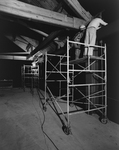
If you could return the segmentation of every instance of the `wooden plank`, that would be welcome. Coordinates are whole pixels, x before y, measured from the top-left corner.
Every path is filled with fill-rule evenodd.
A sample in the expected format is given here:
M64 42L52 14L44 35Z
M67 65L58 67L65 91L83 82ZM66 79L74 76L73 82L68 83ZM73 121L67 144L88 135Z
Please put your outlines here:
M92 17L92 15L83 8L77 0L64 0L69 7L73 10L78 17L81 17L87 21L90 21Z
M19 56L7 55L0 55L0 59L4 59L15 60L20 60L31 61L33 60L27 60L27 57L25 56Z
M52 11L48 10L38 7L28 4L15 0L0 0L0 12L5 13L7 13L13 15L17 17L23 18L29 20L38 21L36 22L41 22L54 25L65 27L76 29L79 29L80 25L81 25L86 22L85 21L85 20L74 17L73 18L69 17L66 15Z

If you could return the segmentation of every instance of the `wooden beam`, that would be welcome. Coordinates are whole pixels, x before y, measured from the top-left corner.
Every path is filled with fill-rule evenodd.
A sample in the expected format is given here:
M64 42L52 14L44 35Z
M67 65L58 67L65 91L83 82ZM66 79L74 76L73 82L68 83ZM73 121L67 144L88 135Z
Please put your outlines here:
M48 35L48 34L42 31L36 29L30 28L32 30L36 32L37 33L38 33L44 37L47 37Z
M63 46L65 44L64 41L57 41L57 36L54 40L54 44L55 43L59 46L57 47L61 47L61 44ZM36 32L37 32L45 37L45 38L49 36L48 34L39 30L34 29L30 28L31 29ZM37 46L38 46L38 45L37 44ZM35 45L35 47L36 47L36 46Z
M22 60L27 61L31 61L33 60L28 60L26 56L19 56L7 55L0 55L0 59L4 59L15 60L20 60L24 61Z
M58 26L63 27L65 27L75 29L79 29L80 26L85 23L85 20L74 17L69 17L66 15L52 11L48 10L38 7L28 4L21 2L17 0L0 0L0 12L5 13L16 16L16 17L23 18L27 20L31 20L37 22L41 22Z
M55 31L50 34L46 39L33 50L30 54L31 55L28 55L27 59L28 57L28 59L34 55L35 54L42 49L46 48L54 39L62 33L66 31L62 30L57 30L59 31Z
M83 8L78 1L79 0L64 0L66 3L74 12L78 17L81 17L85 20L89 22L91 20L92 16L92 15Z
M35 40L25 36L21 36L22 38L33 46L36 47L38 46L39 42Z
M4 53L0 53L0 55L18 55L16 56L22 55L23 56L24 55L25 56L31 53L29 52L4 52L6 53L2 52Z

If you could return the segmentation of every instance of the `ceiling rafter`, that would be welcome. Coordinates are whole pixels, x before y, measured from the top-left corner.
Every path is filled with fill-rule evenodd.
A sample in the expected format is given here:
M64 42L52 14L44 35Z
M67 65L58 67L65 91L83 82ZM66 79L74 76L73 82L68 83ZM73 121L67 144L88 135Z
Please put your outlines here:
M52 11L48 10L38 7L27 4L16 0L9 0L11 1L5 0L1 0L0 3L0 12L1 12L13 15L17 17L23 18L29 20L31 20L37 22L41 22L58 26L63 27L65 27L75 29L79 29L80 26L85 23L85 20L74 17L69 17L66 15Z
M56 49L57 46L62 47L64 46L64 43L58 41L54 41L54 39L61 35L65 28L66 30L64 31L70 31L66 29L77 29L74 31L77 31L82 24L87 24L87 21L91 20L90 19L90 14L84 10L80 4L80 3L77 4L78 0L63 0L65 1L47 0L43 1L37 0L8 0L0 0L0 12L5 16L11 16L14 20L14 18L24 23L27 23L25 27L30 31L40 35L46 38L42 41L40 40L41 42L38 46L37 43L34 43L36 39L32 42L33 38L32 37L28 37L23 34L21 34L21 29L20 32L20 37L24 37L22 38L30 44L35 46L34 48L28 56L27 58L30 58L39 52L43 53L47 51L50 51L52 46L56 48L52 48L52 50ZM68 12L64 13L63 14L63 10L66 11L63 7L64 1L67 2L70 7L75 13L74 15L77 14L77 17L69 17L69 16ZM47 33L49 34L42 32L42 25L56 26L57 29L52 29L55 31L51 31ZM35 23L40 24L40 27L36 28L31 24ZM13 43L18 45L19 47L19 41L16 41L16 44L14 41ZM26 47L24 46L25 47L20 47L23 49L27 51ZM56 12L61 10L63 8L62 12ZM52 1L52 7L51 5L50 1L51 3ZM40 8L43 7L45 8Z
M77 17L81 17L87 21L90 21L92 17L92 15L83 8L80 4L78 0L64 0L68 6L72 9L77 16Z

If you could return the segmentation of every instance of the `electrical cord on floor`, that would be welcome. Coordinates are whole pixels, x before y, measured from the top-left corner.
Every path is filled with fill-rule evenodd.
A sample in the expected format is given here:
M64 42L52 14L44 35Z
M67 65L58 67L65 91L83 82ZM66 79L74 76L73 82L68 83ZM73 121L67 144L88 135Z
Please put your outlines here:
M44 130L43 125L44 127L45 119L45 114L43 109L40 104L39 102L39 105L42 111L44 117L41 127L43 132L51 142L54 146L56 149L56 150L60 150L58 148L53 141L47 134ZM39 97L40 99L40 94L44 97L44 95L39 91L41 90L37 90L38 92ZM39 92L40 92L41 93L39 93Z
M47 135L47 133L44 131L45 115L44 111L39 101L39 106L40 106L40 108L41 108L43 115L43 122L41 122L41 119L36 109L36 107L35 109L37 114L37 113L40 119L40 122L41 122L41 127L43 134L49 139L56 149L56 150L59 150L58 147L55 144L51 138ZM39 99L41 99L40 94L44 97L44 96L39 89L37 89L37 93L38 93ZM47 143L46 144L47 145ZM34 104L33 104L34 105ZM35 106L34 106L35 107ZM45 140L46 141L46 140ZM47 148L48 148L48 147Z
M42 127L42 123L41 118L33 102L33 98L32 100L32 103L37 114L39 118L41 126L41 130L42 130L44 136L45 142L46 145L48 150L49 150L46 140Z

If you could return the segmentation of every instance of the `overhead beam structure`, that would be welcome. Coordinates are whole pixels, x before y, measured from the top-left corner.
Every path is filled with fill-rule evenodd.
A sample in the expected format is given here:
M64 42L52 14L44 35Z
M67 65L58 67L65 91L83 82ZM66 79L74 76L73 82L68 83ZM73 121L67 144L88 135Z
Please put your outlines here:
M56 25L57 26L70 28L75 29L79 29L79 27L83 24L85 24L85 20L74 17L69 17L66 15L52 11L48 10L38 7L22 2L21 2L17 0L0 0L0 12L10 14L8 15L13 15L17 17L26 19L27 20L31 20L37 22L42 22L48 24Z
M47 47L48 45L49 44L58 36L65 31L63 30L57 30L59 31L55 31L50 34L46 39L33 50L30 54L31 55L28 55L27 59L28 57L28 59L38 52L38 51Z
M77 16L77 17L81 17L85 20L89 22L91 20L92 16L92 15L83 8L78 1L79 0L64 0L66 3L73 11Z

